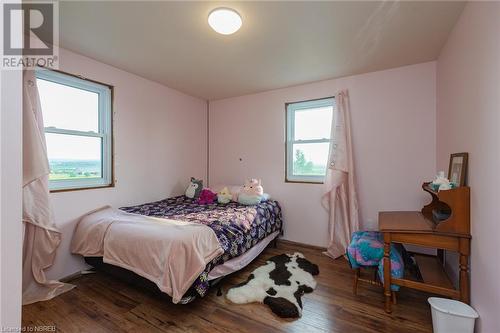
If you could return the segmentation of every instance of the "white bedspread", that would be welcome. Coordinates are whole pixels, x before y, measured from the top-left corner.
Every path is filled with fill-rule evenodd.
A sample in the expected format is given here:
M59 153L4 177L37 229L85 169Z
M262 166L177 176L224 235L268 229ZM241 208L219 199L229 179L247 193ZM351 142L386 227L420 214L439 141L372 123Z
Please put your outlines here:
M79 222L74 233L71 246L72 253L87 256L102 256L104 262L127 269L156 283L160 290L171 296L174 303L178 303L184 294L203 271L209 262L223 253L222 249L213 230L207 226L199 224L145 216L127 213L108 206L87 214Z

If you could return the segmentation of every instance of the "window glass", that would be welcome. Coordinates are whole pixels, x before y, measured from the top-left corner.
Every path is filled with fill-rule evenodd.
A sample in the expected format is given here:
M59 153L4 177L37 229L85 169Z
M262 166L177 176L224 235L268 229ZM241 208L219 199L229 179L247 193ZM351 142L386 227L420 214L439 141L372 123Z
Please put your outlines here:
M37 83L44 123L47 152L50 167L49 186L50 190L63 190L102 187L112 185L112 128L111 87L61 72L42 69L36 69Z
M102 140L98 137L90 137L50 133L46 133L47 150L50 168L49 180L93 178L102 178L102 161L101 157L102 151Z
M327 139L331 138L330 137L333 109L332 105L326 107L297 110L295 113L295 140Z
M293 175L298 176L316 176L323 177L325 174L329 147L329 143L309 143L307 144L293 144Z
M82 131L89 131L98 132L99 120L99 95L94 92L79 89L45 80L39 79L37 82L43 114L45 127L53 127L63 129L68 129Z
M328 161L329 148L331 143L331 128L335 105L334 98L321 99L287 104L287 134L286 149L287 153L286 170L286 180L293 182L306 182L319 183L323 182L326 172Z

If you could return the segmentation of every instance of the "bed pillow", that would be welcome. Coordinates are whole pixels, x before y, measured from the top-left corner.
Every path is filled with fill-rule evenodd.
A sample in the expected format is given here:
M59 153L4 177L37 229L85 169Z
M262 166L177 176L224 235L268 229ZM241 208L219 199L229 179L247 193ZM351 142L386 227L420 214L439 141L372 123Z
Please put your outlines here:
M185 192L185 196L192 199L198 199L203 188L203 180L199 180L194 178L195 177L191 177L190 183L187 188Z
M216 192L219 192L226 188L232 193L237 192L239 193L241 189L241 185L223 184L222 182L221 184L217 184L213 186L210 186L211 189Z

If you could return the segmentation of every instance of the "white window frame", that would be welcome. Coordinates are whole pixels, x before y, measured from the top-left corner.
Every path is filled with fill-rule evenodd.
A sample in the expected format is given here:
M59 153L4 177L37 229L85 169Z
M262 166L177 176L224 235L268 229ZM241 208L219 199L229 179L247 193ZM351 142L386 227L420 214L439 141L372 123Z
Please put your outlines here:
M90 131L83 131L50 127L45 127L45 133L49 133L101 138L101 178L89 179L53 180L49 180L49 189L52 191L57 191L85 189L114 186L113 171L113 152L112 117L113 113L112 108L112 86L99 83L72 75L46 69L37 68L35 72L36 78L79 89L93 92L98 94L98 122L98 132Z
M335 109L335 101L334 97L328 97L319 99L311 100L300 102L286 103L286 172L286 182L316 183L321 185L324 181L325 175L321 176L301 175L293 175L293 148L294 144L321 143L331 143L331 138L327 138L308 140L295 140L295 111L302 111L306 109L311 109L331 106Z

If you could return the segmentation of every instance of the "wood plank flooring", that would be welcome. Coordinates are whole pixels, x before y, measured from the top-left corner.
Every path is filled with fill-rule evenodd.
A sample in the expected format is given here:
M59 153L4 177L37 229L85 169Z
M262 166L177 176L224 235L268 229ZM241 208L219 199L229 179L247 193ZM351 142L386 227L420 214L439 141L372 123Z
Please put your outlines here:
M178 333L195 332L231 333L236 332L298 332L302 333L329 332L409 332L416 333L432 331L430 310L426 300L428 295L405 289L398 293L398 304L393 307L393 313L389 315L384 312L382 289L360 282L357 296L353 295L352 290L353 273L343 258L333 260L321 254L320 250L279 241L277 248L269 248L257 259L245 269L227 278L222 284L224 293L227 288L244 280L252 270L264 263L265 259L275 254L301 252L311 261L319 265L321 273L316 278L318 285L313 293L304 295L303 300L304 308L302 317L296 320L284 320L277 317L263 304L233 305L222 296L217 296L217 290L213 289L205 298L199 299L187 305L174 305L165 297L133 287L102 273L84 275L71 281L77 288L52 300L33 304L23 307L23 326L30 327L36 331L36 327L45 326L54 326L58 332L170 332Z

